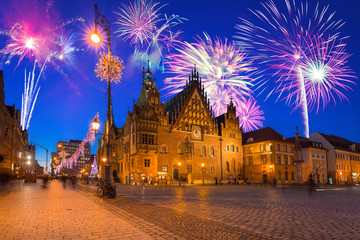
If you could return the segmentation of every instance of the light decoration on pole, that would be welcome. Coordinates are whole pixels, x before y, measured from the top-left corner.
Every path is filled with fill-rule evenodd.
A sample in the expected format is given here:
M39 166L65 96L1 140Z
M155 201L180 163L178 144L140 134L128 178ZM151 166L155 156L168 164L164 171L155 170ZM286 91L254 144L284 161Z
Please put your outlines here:
M123 73L123 69L125 68L123 60L116 56L113 56L109 53L101 52L100 55L95 71L97 75L95 76L97 77L102 81L107 81L115 83L120 83Z

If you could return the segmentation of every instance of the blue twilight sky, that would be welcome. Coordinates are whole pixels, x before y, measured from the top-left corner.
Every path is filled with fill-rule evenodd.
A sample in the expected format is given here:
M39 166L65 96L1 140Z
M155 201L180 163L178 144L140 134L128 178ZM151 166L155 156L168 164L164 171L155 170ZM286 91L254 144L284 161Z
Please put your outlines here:
M67 77L61 74L49 63L40 82L41 87L29 128L30 141L48 147L50 152L55 150L57 140L83 139L86 133L92 118L99 109L102 122L106 120L106 100L105 95L106 83L98 80L95 75L94 68L97 61L97 52L89 49L83 40L84 26L89 22L93 22L94 16L94 0L78 0L38 1L13 0L0 2L0 31L7 30L19 20L18 13L31 19L35 11L44 4L50 4L51 13L58 22L80 17L85 18L85 24L77 22L65 27L66 31L73 32L77 37L75 44L79 50L75 56L76 60L76 69L63 69ZM236 32L234 26L239 23L239 17L253 18L248 9L262 9L261 1L253 0L228 0L220 1L198 0L168 0L159 2L167 5L159 11L162 13L179 15L189 20L178 26L183 32L180 36L181 41L194 42L194 37L206 32L212 37L218 36L232 40ZM115 121L119 127L124 123L128 107L132 108L133 99L137 99L141 86L141 66L131 63L132 55L134 48L114 33L118 25L113 24L116 20L116 16L113 11L117 11L121 3L126 4L130 1L114 1L106 0L98 2L100 12L110 20L112 30L111 41L113 54L121 57L124 61L126 66L122 82L112 87L113 104ZM350 85L353 90L345 93L349 101L337 101L336 107L332 101L324 110L320 110L318 114L313 110L309 115L311 132L318 131L343 137L353 141L360 142L359 118L360 92L359 79L355 79L356 85ZM346 40L348 52L352 54L347 65L355 71L357 77L360 72L360 28L360 0L319 0L321 6L329 4L329 11L336 11L336 19L343 19L346 23L341 29L341 36L351 36ZM285 105L284 101L276 102L275 95L265 101L265 95L261 95L256 98L264 113L265 119L263 123L264 127L270 126L286 137L293 137L296 125L303 131L301 111L297 110L293 112L291 107ZM23 90L25 68L31 70L35 60L26 58L16 67L19 58L15 55L10 64L0 65L4 71L5 79L6 104L11 105L15 104L18 110L21 106L21 97ZM164 86L162 82L167 75L159 71L155 71L158 89ZM42 165L45 161L45 150L37 147L37 158ZM4 48L8 37L0 34L0 49ZM274 0L279 6L283 6L283 0ZM318 1L309 0L310 5Z

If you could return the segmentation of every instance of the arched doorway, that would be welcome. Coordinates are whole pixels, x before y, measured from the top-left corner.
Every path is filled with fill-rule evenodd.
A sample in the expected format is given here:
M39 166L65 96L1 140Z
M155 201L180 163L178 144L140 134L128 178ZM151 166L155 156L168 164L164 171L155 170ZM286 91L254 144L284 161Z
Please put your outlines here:
M267 176L267 172L265 171L263 171L263 183L267 183L268 181Z

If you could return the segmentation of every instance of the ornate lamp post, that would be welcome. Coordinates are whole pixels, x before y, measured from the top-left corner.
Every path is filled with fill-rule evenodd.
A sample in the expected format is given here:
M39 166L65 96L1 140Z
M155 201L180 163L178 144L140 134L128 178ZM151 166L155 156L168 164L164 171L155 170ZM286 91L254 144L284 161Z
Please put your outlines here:
M100 43L101 39L97 33L97 26L102 27L106 33L107 37L108 51L107 55L100 52L100 58L96 68L97 77L101 78L101 80L106 80L108 84L107 88L108 98L107 112L106 133L106 157L107 155L105 166L105 184L111 184L111 177L110 170L111 172L110 155L110 145L111 147L110 138L111 107L111 82L115 83L120 82L123 66L122 60L117 57L111 57L110 32L110 23L108 19L97 10L97 4L95 4L95 32L91 34L90 38L92 42L96 44Z

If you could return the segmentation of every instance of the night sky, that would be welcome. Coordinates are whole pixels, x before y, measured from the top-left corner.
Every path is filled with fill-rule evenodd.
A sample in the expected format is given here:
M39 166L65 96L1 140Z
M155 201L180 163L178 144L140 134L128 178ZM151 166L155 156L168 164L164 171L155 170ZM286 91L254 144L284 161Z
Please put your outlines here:
M79 1L59 0L51 2L50 13L53 17L55 26L74 18L82 17L86 22L75 22L63 27L67 31L76 34L75 46L80 50L75 53L76 64L73 68L62 67L65 73L61 74L52 65L48 64L40 81L41 88L29 127L29 141L48 147L50 152L55 150L56 142L60 140L65 141L72 139L83 139L95 114L99 109L101 122L106 121L106 100L105 95L106 83L96 78L94 71L98 56L98 52L89 48L84 39L84 30L88 23L94 21L94 1ZM194 42L194 37L199 36L206 32L213 37L218 36L232 41L236 32L234 26L240 22L239 17L252 18L249 9L261 9L261 2L253 0L227 0L223 1L193 0L169 1L159 1L166 5L159 12L169 14L176 14L189 20L177 27L183 31L178 40ZM99 11L111 21L111 35L112 53L124 59L125 67L122 83L112 86L112 93L115 122L119 128L125 121L127 109L132 109L133 100L138 98L142 82L142 64L136 64L132 61L133 47L113 32L119 27L115 24L116 16L113 11L118 11L121 2L128 3L128 1L98 1ZM337 100L336 106L332 101L323 111L322 107L317 115L314 109L309 115L311 133L317 131L327 134L337 135L356 142L360 142L360 132L358 124L360 117L360 88L358 79L353 79L357 84L349 84L353 91L345 92L349 102ZM329 12L336 11L335 19L343 19L346 23L341 29L341 36L350 36L345 41L347 45L347 52L352 54L347 65L354 71L357 77L360 70L360 33L359 29L360 23L360 2L356 0L319 0L321 6L329 4ZM256 98L264 113L263 127L270 126L281 134L287 137L294 137L296 125L302 130L301 110L294 111L282 101L276 102L276 96L272 96L265 101L265 95L260 94ZM46 1L25 1L25 0L0 1L0 30L7 30L18 21L28 19L29 24L35 23L36 16L41 16L41 5ZM21 109L21 95L23 91L24 77L24 69L32 70L34 59L25 57L17 67L19 56L14 56L9 64L2 64L0 68L4 70L5 82L6 104L11 105L15 104L17 108ZM164 88L162 81L166 78L167 74L153 68L158 88ZM37 147L37 158L43 165L45 160L45 151ZM4 47L9 37L0 34L0 48ZM281 7L283 1L275 0ZM94 144L92 152L96 151ZM310 0L311 5L316 1ZM163 90L160 95L165 96ZM162 99L166 102L170 98Z

